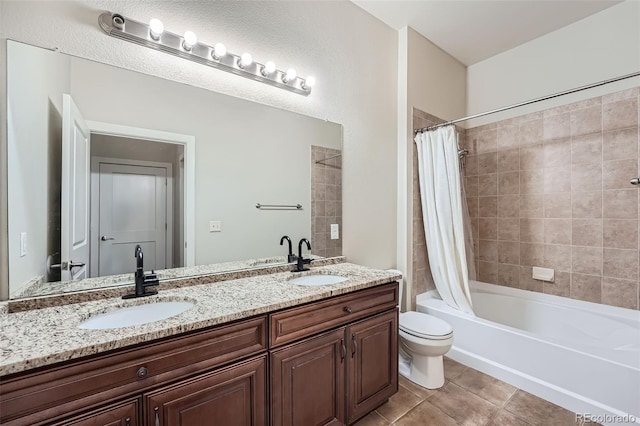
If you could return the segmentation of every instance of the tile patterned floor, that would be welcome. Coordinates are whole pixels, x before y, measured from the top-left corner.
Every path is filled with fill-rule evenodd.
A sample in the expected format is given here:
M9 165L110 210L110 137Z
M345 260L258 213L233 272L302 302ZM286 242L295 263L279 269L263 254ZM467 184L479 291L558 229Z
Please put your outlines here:
M445 357L445 385L437 390L429 390L412 383L401 376L399 390L388 402L358 422L355 426L536 426L571 426L576 424L574 413L478 371L449 359Z

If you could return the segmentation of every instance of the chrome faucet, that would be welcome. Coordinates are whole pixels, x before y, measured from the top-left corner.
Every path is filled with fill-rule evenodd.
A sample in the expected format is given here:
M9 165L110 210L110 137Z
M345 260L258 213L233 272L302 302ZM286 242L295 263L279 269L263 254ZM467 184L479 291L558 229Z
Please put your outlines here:
M282 237L280 241L280 245L282 246L285 240L288 242L288 250L287 263L291 263L296 262L297 258L293 253L292 250L292 244L291 239L287 236L286 235Z
M146 291L146 287L159 285L159 280L153 270L147 275L144 274L143 261L143 252L140 245L136 245L134 256L136 259L135 284L135 293L123 296L123 299L125 299L148 296L157 294L157 291Z
M311 251L311 246L309 241L305 238L302 238L299 242L298 247L298 254L296 268L293 272L309 271L309 268L305 268L304 265L311 263L311 259L304 259L302 253L302 247L303 243L306 243L307 249Z

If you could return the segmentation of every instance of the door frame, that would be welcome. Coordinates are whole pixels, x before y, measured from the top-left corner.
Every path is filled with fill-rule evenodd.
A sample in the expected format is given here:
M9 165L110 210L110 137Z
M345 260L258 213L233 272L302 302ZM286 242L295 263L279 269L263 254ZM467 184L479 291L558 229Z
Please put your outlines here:
M171 269L173 261L173 212L174 208L173 191L173 165L170 163L102 157L92 157L91 162L91 199L90 204L91 208L91 212L90 216L92 225L90 231L91 244L90 245L90 277L98 277L94 274L99 270L100 230L98 225L100 220L100 164L147 167L162 168L166 170L165 220L166 225L165 232L165 265L168 265L164 269Z
M185 262L184 267L195 266L195 136L151 129L128 126L96 121L86 120L88 126L91 133L110 136L123 137L135 139L142 139L147 141L182 145L185 160L184 167L184 205L183 220Z

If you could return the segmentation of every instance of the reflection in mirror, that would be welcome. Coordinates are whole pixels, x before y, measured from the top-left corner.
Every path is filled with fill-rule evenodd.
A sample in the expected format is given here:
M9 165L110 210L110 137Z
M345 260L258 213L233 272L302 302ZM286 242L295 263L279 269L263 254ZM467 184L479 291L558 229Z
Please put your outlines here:
M304 237L311 239L312 251L303 253L307 256L341 256L341 151L342 129L339 125L220 94L8 40L7 59L9 230L10 298L83 290L131 283L135 268L134 247L139 244L143 249L145 270L155 269L161 279L187 276L287 263L288 246L278 244L284 234L292 238L295 253L297 241ZM256 204L298 206L302 208L256 208Z

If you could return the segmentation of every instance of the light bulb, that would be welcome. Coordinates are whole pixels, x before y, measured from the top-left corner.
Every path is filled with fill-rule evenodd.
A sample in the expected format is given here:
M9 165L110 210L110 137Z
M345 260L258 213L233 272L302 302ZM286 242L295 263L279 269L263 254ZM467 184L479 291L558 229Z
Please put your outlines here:
M149 23L149 27L150 37L154 40L159 40L161 36L164 31L164 26L162 22L158 19L155 18L151 19Z
M292 68L291 68L287 70L286 74L283 78L283 81L285 84L295 79L297 75L296 72L296 70Z
M195 33L191 31L186 31L184 34L183 38L184 38L182 45L185 50L190 51L197 42L197 37Z
M225 56L227 52L226 47L223 43L218 43L214 46L214 50L212 54L212 55L214 59L218 60L224 56Z
M241 56L240 60L238 62L238 66L242 69L243 69L247 66L252 65L253 61L251 54L247 53L243 53Z
M307 79L303 82L302 87L305 89L311 89L316 84L316 80L315 77L311 76L310 76L306 78Z
M265 77L273 73L276 69L275 63L271 61L267 61L265 65L263 67L261 73Z

